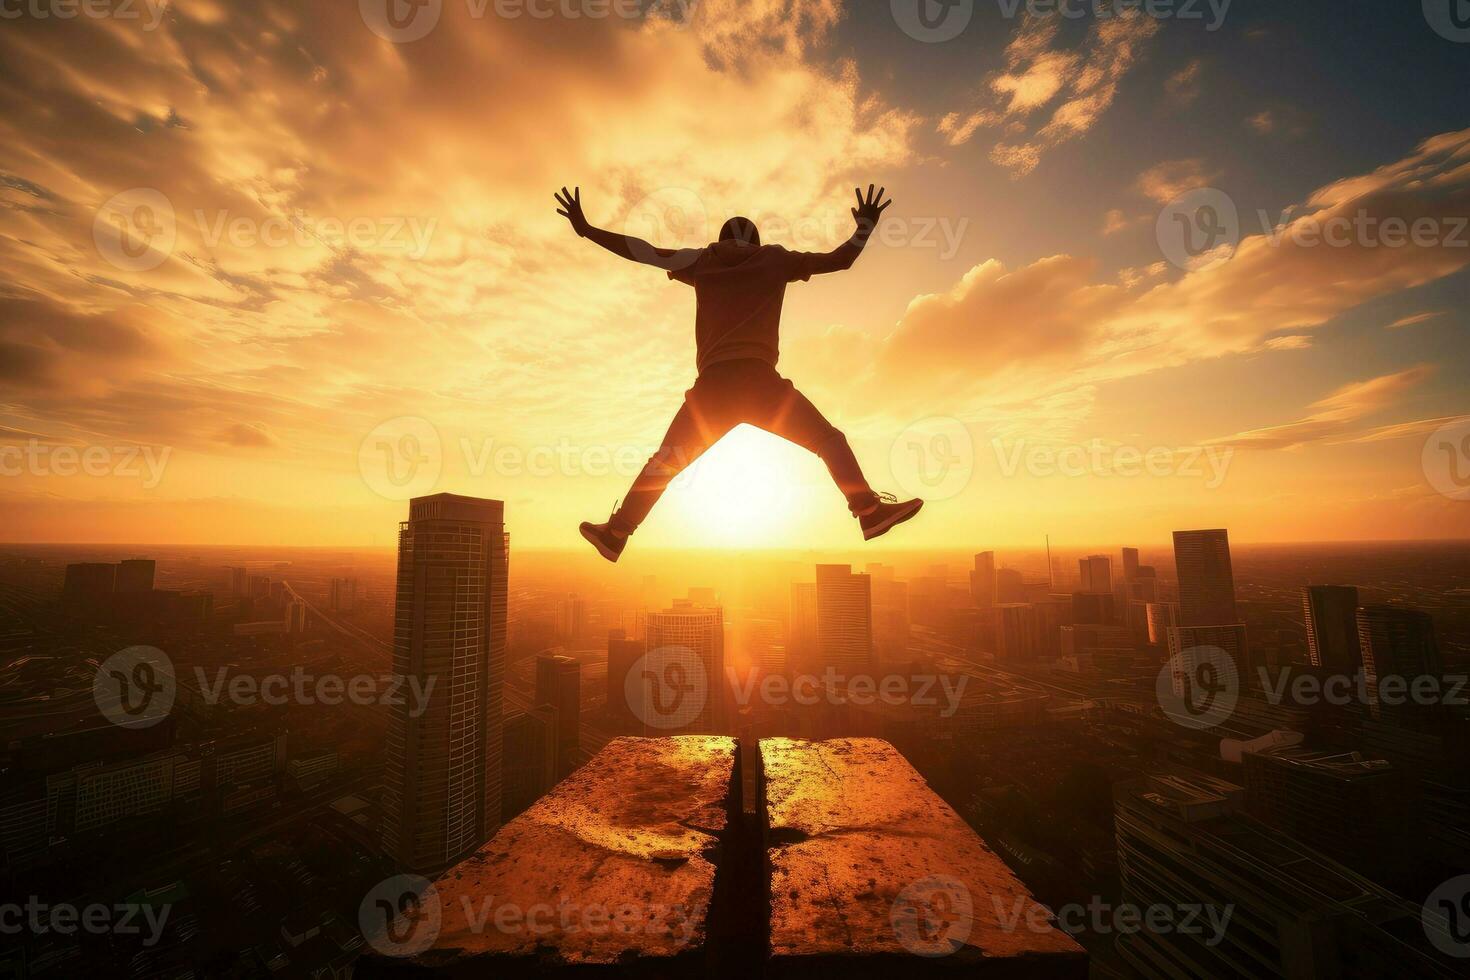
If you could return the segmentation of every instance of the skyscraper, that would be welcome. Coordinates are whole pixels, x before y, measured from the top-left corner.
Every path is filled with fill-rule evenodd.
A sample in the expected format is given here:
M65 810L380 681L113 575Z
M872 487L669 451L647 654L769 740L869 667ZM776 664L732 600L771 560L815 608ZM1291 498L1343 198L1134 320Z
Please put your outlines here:
M358 592L358 578L332 578L329 587L329 610L336 612L349 612L356 608Z
M656 690L643 689L653 699L648 707L651 723L654 716L664 717L659 734L719 733L725 723L725 704L723 612L721 607L697 607L685 600L662 612L650 614L647 621L647 644L650 661L659 660L652 666L665 668L664 676L652 678L648 683L660 685ZM699 688L686 665L680 661L686 658L699 663L703 677L703 687ZM677 666L682 677L670 676L668 669Z
M1292 745L1245 752L1243 759L1248 810L1255 816L1377 881L1384 881L1409 862L1409 840L1404 831L1408 820L1406 775L1386 760L1367 759L1357 752L1336 753Z
M1079 559L1080 590L1084 592L1112 593L1111 572L1111 561L1106 555L1094 555Z
M1013 663L1036 661L1041 651L1041 625L1035 608L1029 604L1019 603L1007 603L995 607L996 616L995 631L995 659Z
M810 672L815 668L817 657L817 587L815 582L798 582L791 585L791 610L787 649L787 665L794 672Z
M513 715L504 722L503 806L502 819L509 820L531 806L557 782L556 764L557 756L557 711L549 705L538 705L526 712Z
M623 629L610 631L608 645L607 705L616 733L628 735L644 735L644 725L641 707L632 703L631 691L642 691L641 685L636 684L630 689L628 678L638 662L646 654L647 648L644 640L626 638Z
M587 603L579 594L571 593L563 598L559 611L559 634L571 643L585 639L587 626Z
M1310 658L1312 666L1350 675L1355 674L1363 666L1357 624L1358 590L1350 586L1312 586L1301 589Z
M907 657L910 635L907 583L896 579L894 567L870 562L866 567L871 582L875 658L880 661L897 662Z
M118 565L115 578L115 591L119 593L145 593L153 590L155 575L155 561L151 559L124 559Z
M1196 909L1198 928L1143 928L1119 934L1115 947L1136 976L1149 978L1249 976L1302 978L1328 975L1446 977L1457 975L1425 941L1420 908L1401 899L1313 849L1245 814L1242 787L1199 773L1153 775L1114 786L1116 834L1122 901L1133 908Z
M1072 594L1072 623L1083 625L1104 625L1113 623L1117 618L1117 605L1113 593L1085 591Z
M248 596L248 573L245 567L232 567L229 569L230 575L230 581L231 595L236 598L242 598Z
M1357 620L1370 714L1375 718L1401 718L1410 714L1409 693L1416 677L1439 677L1442 669L1431 614L1419 610L1379 605L1358 609ZM1390 695L1384 683L1390 677L1401 679L1393 682L1399 689Z
M1139 568L1139 552L1137 548L1125 547L1121 549L1123 582L1130 586L1138 576Z
M538 706L550 706L556 710L556 773L559 780L575 770L580 763L580 663L572 657L547 652L538 655L536 661L535 702Z
M1174 532L1173 538L1178 578L1181 624L1185 626L1216 626L1241 622L1236 609L1231 559L1227 531L1223 529Z
M1011 568L1001 568L995 571L995 604L1006 604L1017 603L1026 601L1026 592L1023 574L1020 570Z
M501 502L443 493L411 500L408 520L400 525L393 658L394 674L415 680L429 695L422 704L408 697L392 707L385 749L382 840L384 849L401 867L423 873L440 869L466 856L492 835L500 822L508 544Z
M873 662L873 645L871 587L869 575L855 574L848 565L816 565L817 613L817 651L821 668L836 667L839 671L870 666Z
M114 592L117 567L109 563L84 562L66 565L63 590L64 596L68 601L93 602L102 602Z
M974 567L970 574L971 595L975 606L982 608L988 608L996 603L996 570L994 553L988 551L974 555Z
M1177 603L1161 602L1149 602L1146 607L1147 641L1151 646L1164 647L1168 645L1168 630L1179 626L1179 612Z

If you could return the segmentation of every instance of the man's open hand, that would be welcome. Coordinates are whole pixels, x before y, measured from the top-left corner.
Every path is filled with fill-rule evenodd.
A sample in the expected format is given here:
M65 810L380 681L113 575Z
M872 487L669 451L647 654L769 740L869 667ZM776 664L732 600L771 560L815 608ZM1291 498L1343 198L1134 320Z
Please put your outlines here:
M560 192L554 195L560 207L557 213L567 218L576 234L580 237L585 237L590 226L583 213L580 197L580 188L578 187L573 191L568 191L564 185Z
M871 233L876 227L883 213L892 203L891 198L885 202L882 200L886 188L880 188L874 194L874 185L870 184L865 198L860 188L855 188L858 206L850 211L860 232L866 235Z

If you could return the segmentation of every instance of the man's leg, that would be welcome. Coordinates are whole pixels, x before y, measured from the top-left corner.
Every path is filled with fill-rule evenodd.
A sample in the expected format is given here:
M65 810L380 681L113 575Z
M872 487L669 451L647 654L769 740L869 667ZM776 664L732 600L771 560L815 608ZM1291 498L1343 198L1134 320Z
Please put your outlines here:
M834 481L847 499L850 509L855 516L873 509L879 499L865 479L860 466L843 433L828 422L818 409L787 380L781 377L768 417L759 424L773 433L812 451L824 461Z
M612 528L618 535L627 536L641 525L674 477L693 462L724 433L712 431L699 410L696 398L691 391L673 419L660 446L650 458L634 481L620 507L609 522Z

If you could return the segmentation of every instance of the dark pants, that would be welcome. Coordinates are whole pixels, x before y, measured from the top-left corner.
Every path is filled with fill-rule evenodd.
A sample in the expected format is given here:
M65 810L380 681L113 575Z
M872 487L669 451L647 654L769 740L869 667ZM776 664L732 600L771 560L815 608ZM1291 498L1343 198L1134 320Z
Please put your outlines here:
M639 474L612 521L614 528L631 534L642 523L671 480L728 432L743 422L751 424L806 448L822 458L854 513L867 509L877 500L843 434L826 420L815 406L764 360L745 359L713 363L700 374L671 423L661 445Z

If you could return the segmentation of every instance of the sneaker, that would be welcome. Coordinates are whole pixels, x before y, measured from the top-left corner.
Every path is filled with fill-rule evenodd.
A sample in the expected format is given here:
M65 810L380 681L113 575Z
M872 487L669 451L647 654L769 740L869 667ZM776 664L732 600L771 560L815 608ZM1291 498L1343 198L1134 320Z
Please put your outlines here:
M880 494L872 510L858 516L865 540L871 540L882 535L895 526L908 520L917 514L923 506L923 500L918 498L900 502L892 494Z
M627 535L621 535L613 531L610 522L599 524L582 522L579 528L581 535L594 546L602 557L611 562L617 562L627 542Z

